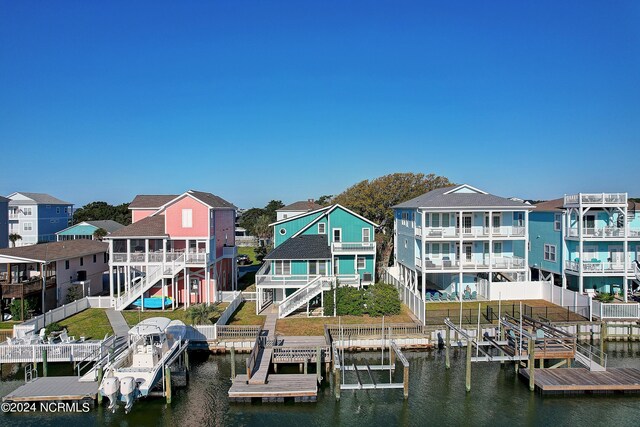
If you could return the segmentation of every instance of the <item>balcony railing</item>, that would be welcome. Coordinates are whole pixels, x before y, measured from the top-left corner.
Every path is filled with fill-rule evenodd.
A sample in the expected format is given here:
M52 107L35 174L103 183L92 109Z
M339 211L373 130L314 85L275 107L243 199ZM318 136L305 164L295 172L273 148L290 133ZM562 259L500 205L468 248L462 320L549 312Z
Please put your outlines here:
M146 253L142 252L126 253L113 253L112 262L123 263L127 262L136 263L161 263L163 262L168 263L173 262L185 254L184 250L175 252L150 252ZM186 252L186 262L190 264L201 264L206 263L208 254L204 252Z
M625 273L625 265L621 262L611 262L589 261L584 261L582 264L582 273L594 273L598 274ZM565 269L571 271L580 272L580 261L571 261L567 260L565 263ZM632 262L627 265L627 272L634 272L634 266Z
M627 202L627 195L624 193L579 193L581 194L567 195L564 196L564 205L580 205L578 204L594 206L595 205L625 205Z
M9 213L8 219L13 220L15 220L19 219L19 214L15 213Z
M343 253L352 252L365 253L369 253L373 254L376 250L376 242L339 242L332 244L332 251L335 253Z
M424 270L488 270L490 266L495 270L506 270L521 269L525 268L524 258L514 256L512 257L495 257L490 262L486 259L482 260L462 260L462 262L457 259L449 260L445 258L439 259L426 259L424 263ZM420 267L422 262L420 258L416 258L416 266Z
M462 233L463 237L487 237L491 234L492 237L525 237L525 226L499 226L495 227L473 226L463 228ZM425 232L425 236L428 238L443 238L460 237L460 229L456 227L426 227Z
M604 226L606 227L587 227L583 228L583 237L588 238L624 238L624 227ZM569 237L579 237L579 228L570 228L567 233ZM640 235L640 230L634 230L635 235ZM632 235L632 230L629 230L629 235Z
M42 290L42 278L38 276L16 283L9 283L3 282L1 283L2 291L2 298L20 298L37 292ZM47 287L56 285L56 275L47 277L46 282Z

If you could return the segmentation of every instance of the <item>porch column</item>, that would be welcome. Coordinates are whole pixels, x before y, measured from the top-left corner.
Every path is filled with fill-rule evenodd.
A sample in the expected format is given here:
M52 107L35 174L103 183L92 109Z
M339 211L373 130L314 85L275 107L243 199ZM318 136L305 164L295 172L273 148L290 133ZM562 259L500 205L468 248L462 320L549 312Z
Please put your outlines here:
M525 210L524 214L524 218L525 224L524 222L525 231L524 236L525 234L524 245L525 243L524 252L524 258L525 278L526 282L531 280L531 273L529 267L528 261L529 243L529 221L528 223L529 210ZM558 257L558 254L555 255Z
M190 277L188 268L184 268L184 284L185 304L184 309L186 310L190 305Z
M206 302L207 304L211 304L210 295L210 267L207 261L207 265L205 271L205 279L206 291L205 289L206 295Z
M583 244L584 246L583 237L583 215L582 200L581 193L579 193L579 200L578 223L579 249L579 274L578 279L579 288L578 290L581 295L583 292L583 267L584 263L583 256Z
M147 263L149 262L149 238L145 239L145 259L144 257L145 263Z
M120 298L121 290L121 281L120 266L116 267L117 275L116 274L117 286L117 294L118 298Z
M488 211L489 235L489 244L488 242L489 250L489 256L488 254L489 262L488 284L488 288L487 292L489 295L486 295L487 299L490 299L490 288L491 290L493 271L493 261L494 257L493 252L493 211Z
M166 287L165 289L166 283L166 279L163 277L161 281L162 291L161 298L162 296L162 302L161 304L163 312L165 310L164 305L165 300L166 296Z

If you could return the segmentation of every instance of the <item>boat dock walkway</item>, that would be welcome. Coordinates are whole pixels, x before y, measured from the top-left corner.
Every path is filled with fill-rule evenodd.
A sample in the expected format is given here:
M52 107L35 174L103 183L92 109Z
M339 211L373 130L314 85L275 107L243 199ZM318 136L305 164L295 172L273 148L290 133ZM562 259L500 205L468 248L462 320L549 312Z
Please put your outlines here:
M546 369L536 368L534 374L534 382L536 390L543 394L550 394L554 393L567 394L622 392L640 392L640 370L632 368L609 368L605 371L594 371L584 368L568 368ZM529 378L529 368L520 368L519 372L528 382Z
M44 402L55 401L72 401L89 400L93 403L97 396L99 383L95 382L80 382L76 376L67 376L65 377L44 377L36 378L3 397L3 402L36 402L40 401Z

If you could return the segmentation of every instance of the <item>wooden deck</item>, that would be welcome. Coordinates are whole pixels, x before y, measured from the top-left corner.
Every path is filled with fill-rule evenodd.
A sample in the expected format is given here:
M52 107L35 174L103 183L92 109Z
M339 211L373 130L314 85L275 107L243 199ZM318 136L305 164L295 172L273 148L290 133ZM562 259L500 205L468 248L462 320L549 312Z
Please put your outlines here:
M99 384L96 382L80 382L76 376L68 376L66 377L45 377L37 378L32 381L25 384L7 395L3 397L3 401L23 402L46 401L74 401L87 399L96 400Z
M247 375L237 375L229 392L229 397L231 401L249 401L253 398L262 398L262 400L268 402L272 401L281 402L286 398L296 398L296 401L315 401L317 396L317 379L315 374L280 374L269 376L269 381L265 384L247 384Z
M609 368L605 371L591 371L585 368L559 368L555 369L535 369L534 380L536 390L542 393L565 393L570 394L574 393L623 392L640 392L640 370L631 368ZM524 378L529 379L529 373L527 368L521 368L519 372Z

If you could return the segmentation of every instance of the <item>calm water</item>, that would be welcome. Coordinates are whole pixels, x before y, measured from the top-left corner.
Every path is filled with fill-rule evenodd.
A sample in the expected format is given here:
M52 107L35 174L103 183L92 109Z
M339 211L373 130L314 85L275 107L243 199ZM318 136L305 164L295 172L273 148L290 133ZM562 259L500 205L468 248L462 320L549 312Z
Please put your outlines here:
M406 352L410 363L410 399L403 402L402 390L342 392L341 402L335 402L331 387L324 382L317 403L297 404L228 404L226 397L230 384L230 356L208 356L194 357L189 387L178 391L171 406L166 405L162 398L136 402L131 414L125 416L122 410L113 415L98 407L85 414L0 414L0 425L29 426L117 425L122 426L223 426L230 425L249 426L258 425L288 427L300 426L375 425L386 426L399 425L416 426L433 425L506 426L521 425L640 426L640 395L611 395L568 397L543 397L529 392L527 385L515 376L512 365L508 364L502 370L499 363L474 363L472 367L472 393L465 393L464 352L453 353L451 371L444 369L444 353L436 351L430 353ZM610 367L640 367L640 343L609 343L608 350ZM23 383L17 380L0 382L0 395L4 395ZM379 362L379 352L356 356L362 361L367 357L371 363ZM400 369L394 376L395 381L402 382L402 373ZM378 374L380 380L390 378L387 372Z

